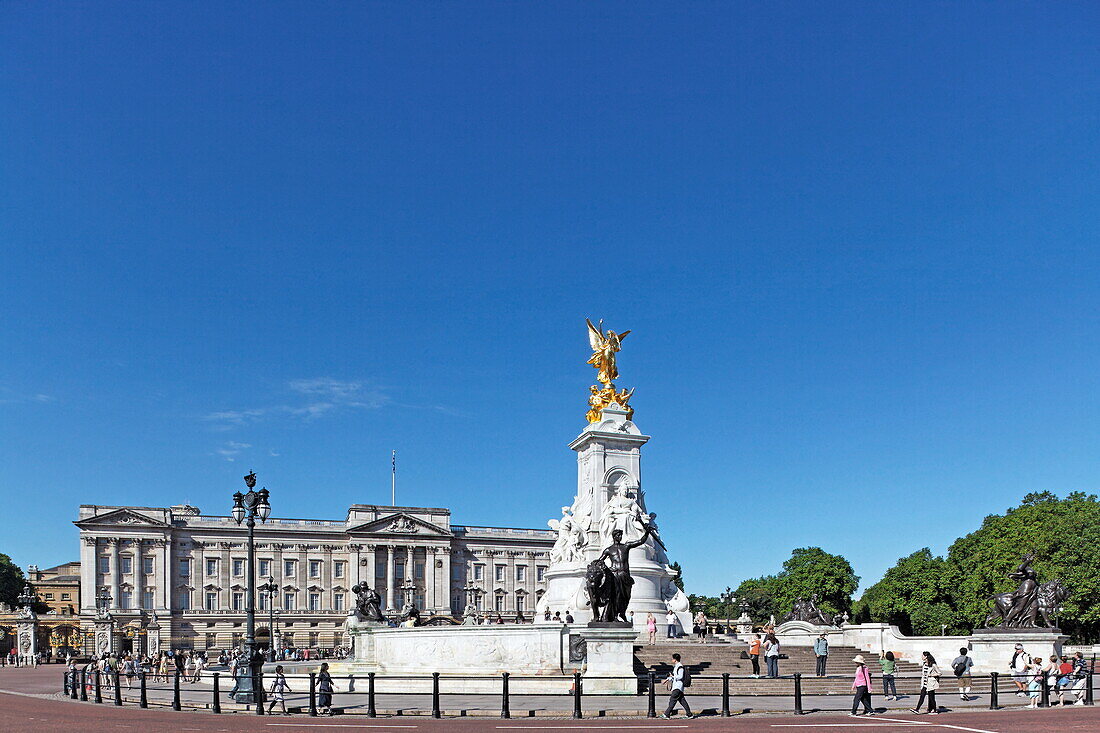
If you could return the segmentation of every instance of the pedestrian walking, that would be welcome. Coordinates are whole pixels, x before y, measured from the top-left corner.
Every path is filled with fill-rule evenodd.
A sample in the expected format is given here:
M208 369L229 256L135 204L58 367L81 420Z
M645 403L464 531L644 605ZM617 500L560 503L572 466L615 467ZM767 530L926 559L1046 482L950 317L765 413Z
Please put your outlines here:
M882 672L883 691L886 700L891 701L899 699L897 692L895 679L896 665L895 656L892 651L886 651L879 661Z
M1072 689L1076 697L1075 705L1084 705L1087 692L1089 673L1089 665L1085 660L1082 652L1078 651L1074 653L1073 663L1073 684Z
M704 612L701 609L695 616L694 621L695 631L700 642L705 645L708 628L708 621Z
M317 679L318 702L319 714L332 716L332 711L333 680L329 671L328 663L322 663Z
M916 714L922 714L921 708L927 696L928 704L928 713L935 714L939 712L935 693L939 686L939 678L941 673L932 654L926 651L922 653L921 685L918 703L910 711Z
M646 626L648 638L648 645L655 645L656 640L657 628L656 619L650 611L646 618Z
M852 687L854 693L851 716L859 716L858 708L862 703L864 710L863 715L874 715L871 700L871 676L862 655L856 655L853 660L856 666Z
M971 670L973 666L973 660L969 657L967 648L964 647L959 650L960 654L952 662L952 670L957 680L960 698L965 701L970 700L969 696L972 681Z
M686 717L690 719L696 717L691 711L685 696L685 688L691 684L690 675L682 663L680 654L672 653L673 668L665 682L670 692L668 705L661 717L665 719L670 719L677 703L681 705L685 713Z
M272 713L276 703L280 704L283 715L290 715L286 707L285 694L291 691L284 675L282 665L277 665L274 679L271 686L270 692L272 696L268 711L269 715ZM257 704L263 704L258 701Z
M779 674L779 664L780 645L779 641L773 632L768 632L763 642L764 653L767 669L767 676L770 678L778 678Z
M826 667L829 651L829 646L826 634L821 633L812 646L816 657L816 675L823 678L826 674Z

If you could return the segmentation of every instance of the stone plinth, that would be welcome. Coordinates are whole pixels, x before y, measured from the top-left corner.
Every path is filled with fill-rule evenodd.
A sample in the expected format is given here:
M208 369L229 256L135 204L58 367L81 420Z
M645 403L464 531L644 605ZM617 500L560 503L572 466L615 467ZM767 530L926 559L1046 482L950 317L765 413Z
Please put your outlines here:
M588 626L579 630L580 636L585 640L586 658L582 687L583 694L637 694L638 686L633 666L634 660L633 646L638 634L633 628L613 628Z
M1069 638L1054 629L978 629L968 638L971 655L975 660L974 672L985 673L994 671L1005 672L1014 653L1016 643L1020 643L1031 657L1040 657L1046 660L1052 655L1061 656L1063 645Z
M37 646L37 622L33 615L30 618L19 620L17 624L17 654L24 664L31 664L38 651Z

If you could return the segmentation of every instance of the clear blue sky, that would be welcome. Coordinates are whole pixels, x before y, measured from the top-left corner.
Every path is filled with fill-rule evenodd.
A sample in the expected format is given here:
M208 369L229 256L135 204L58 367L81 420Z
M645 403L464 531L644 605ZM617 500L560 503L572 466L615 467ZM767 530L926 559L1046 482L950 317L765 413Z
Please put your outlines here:
M398 503L451 506L456 522L539 527L573 497L575 461L566 444L582 429L591 379L583 317L633 331L621 356L621 386L636 386L637 424L654 438L644 451L644 485L673 557L685 566L689 591L709 593L779 567L794 546L818 545L848 557L867 584L900 557L929 544L936 551L1033 490L1096 490L1100 485L1100 62L1097 5L1088 3L622 3L21 3L0 7L0 501L4 517L0 551L41 566L78 558L75 514L78 503L166 505L185 501L222 514L250 468L271 491L276 516L339 518L351 502L389 502L390 449L398 449Z

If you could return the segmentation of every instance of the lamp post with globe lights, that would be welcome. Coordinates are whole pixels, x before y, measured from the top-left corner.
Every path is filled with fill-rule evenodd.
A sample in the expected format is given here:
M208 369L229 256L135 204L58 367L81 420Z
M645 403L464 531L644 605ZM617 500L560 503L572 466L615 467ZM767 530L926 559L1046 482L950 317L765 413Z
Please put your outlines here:
M731 589L728 585L724 592L720 594L720 598L725 608L726 614L726 635L730 634L730 607L736 605L738 600L731 590Z
M249 491L243 494L238 491L233 494L234 503L231 511L233 519L238 525L245 523L248 529L246 583L246 633L245 648L251 670L251 690L246 692L244 702L255 702L257 716L263 714L262 693L259 680L263 662L263 656L257 647L255 635L255 593L256 589L255 568L255 540L254 531L257 517L262 524L270 515L269 493L265 488L255 491L256 474L251 472L243 478ZM242 702L239 690L237 700Z
M274 617L274 601L279 591L279 587L275 582L272 576L268 576L267 582L258 586L257 591L267 597L267 608L269 612L269 646L267 655L267 659L270 663L276 661Z

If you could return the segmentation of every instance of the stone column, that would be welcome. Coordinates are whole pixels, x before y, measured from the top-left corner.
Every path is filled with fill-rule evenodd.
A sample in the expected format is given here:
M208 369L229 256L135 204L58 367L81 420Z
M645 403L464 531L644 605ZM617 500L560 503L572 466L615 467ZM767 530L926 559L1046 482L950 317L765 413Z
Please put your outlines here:
M433 546L428 546L425 550L425 607L434 613L438 609L437 594L436 569L437 549Z
M112 538L108 540L111 550L111 573L110 577L113 608L118 608L120 603L121 587L121 581L120 552L121 540L117 538Z
M218 542L219 552L219 575L217 582L221 589L219 597L223 609L232 609L233 584L238 582L241 586L245 586L245 578L236 579L232 574L232 559L231 548L232 542Z
M319 582L322 587L321 596L321 609L333 608L334 604L333 597L333 556L333 545L321 545L322 553L322 564L321 577Z
M134 607L138 609L143 608L142 602L144 595L143 552L142 538L135 538L131 541L132 551L132 561L134 596Z
M28 665L32 664L33 657L37 654L37 621L35 616L32 612L29 618L22 618L17 621L17 653L19 658L23 664Z
M515 592L518 587L516 580L516 566L515 557L517 552L513 550L508 550L506 556L506 575L507 575L505 587L506 592L505 609L514 611L516 604L515 599L516 597Z
M364 546L360 544L352 543L348 545L348 559L347 584L349 589L360 583L361 571L360 564L364 561L361 552ZM349 609L355 604L349 604Z
M442 572L443 578L442 586L444 595L442 601L439 605L441 613L449 615L453 612L451 604L452 588L451 551L449 547L441 548L440 556L443 562Z
M362 570L360 577L360 582L365 582L372 588L378 590L376 575L377 558L376 553L378 546L371 544L365 546L366 551L361 560Z
M158 576L158 586L160 602L159 606L166 611L170 611L172 594L172 579L174 574L172 549L170 539L154 541L154 544L160 548L159 555L160 564Z
M98 589L96 581L97 573L97 539L93 537L82 536L81 558L80 607L84 613L93 613L95 608L95 599Z
M280 589L273 601L276 605L275 608L283 609L283 593L282 589L286 581L284 570L284 560L282 551L285 545L275 542L271 545L273 552L273 576Z
M387 610L394 610L394 574L395 570L394 549L394 545L386 545L387 560L386 592L385 594Z

